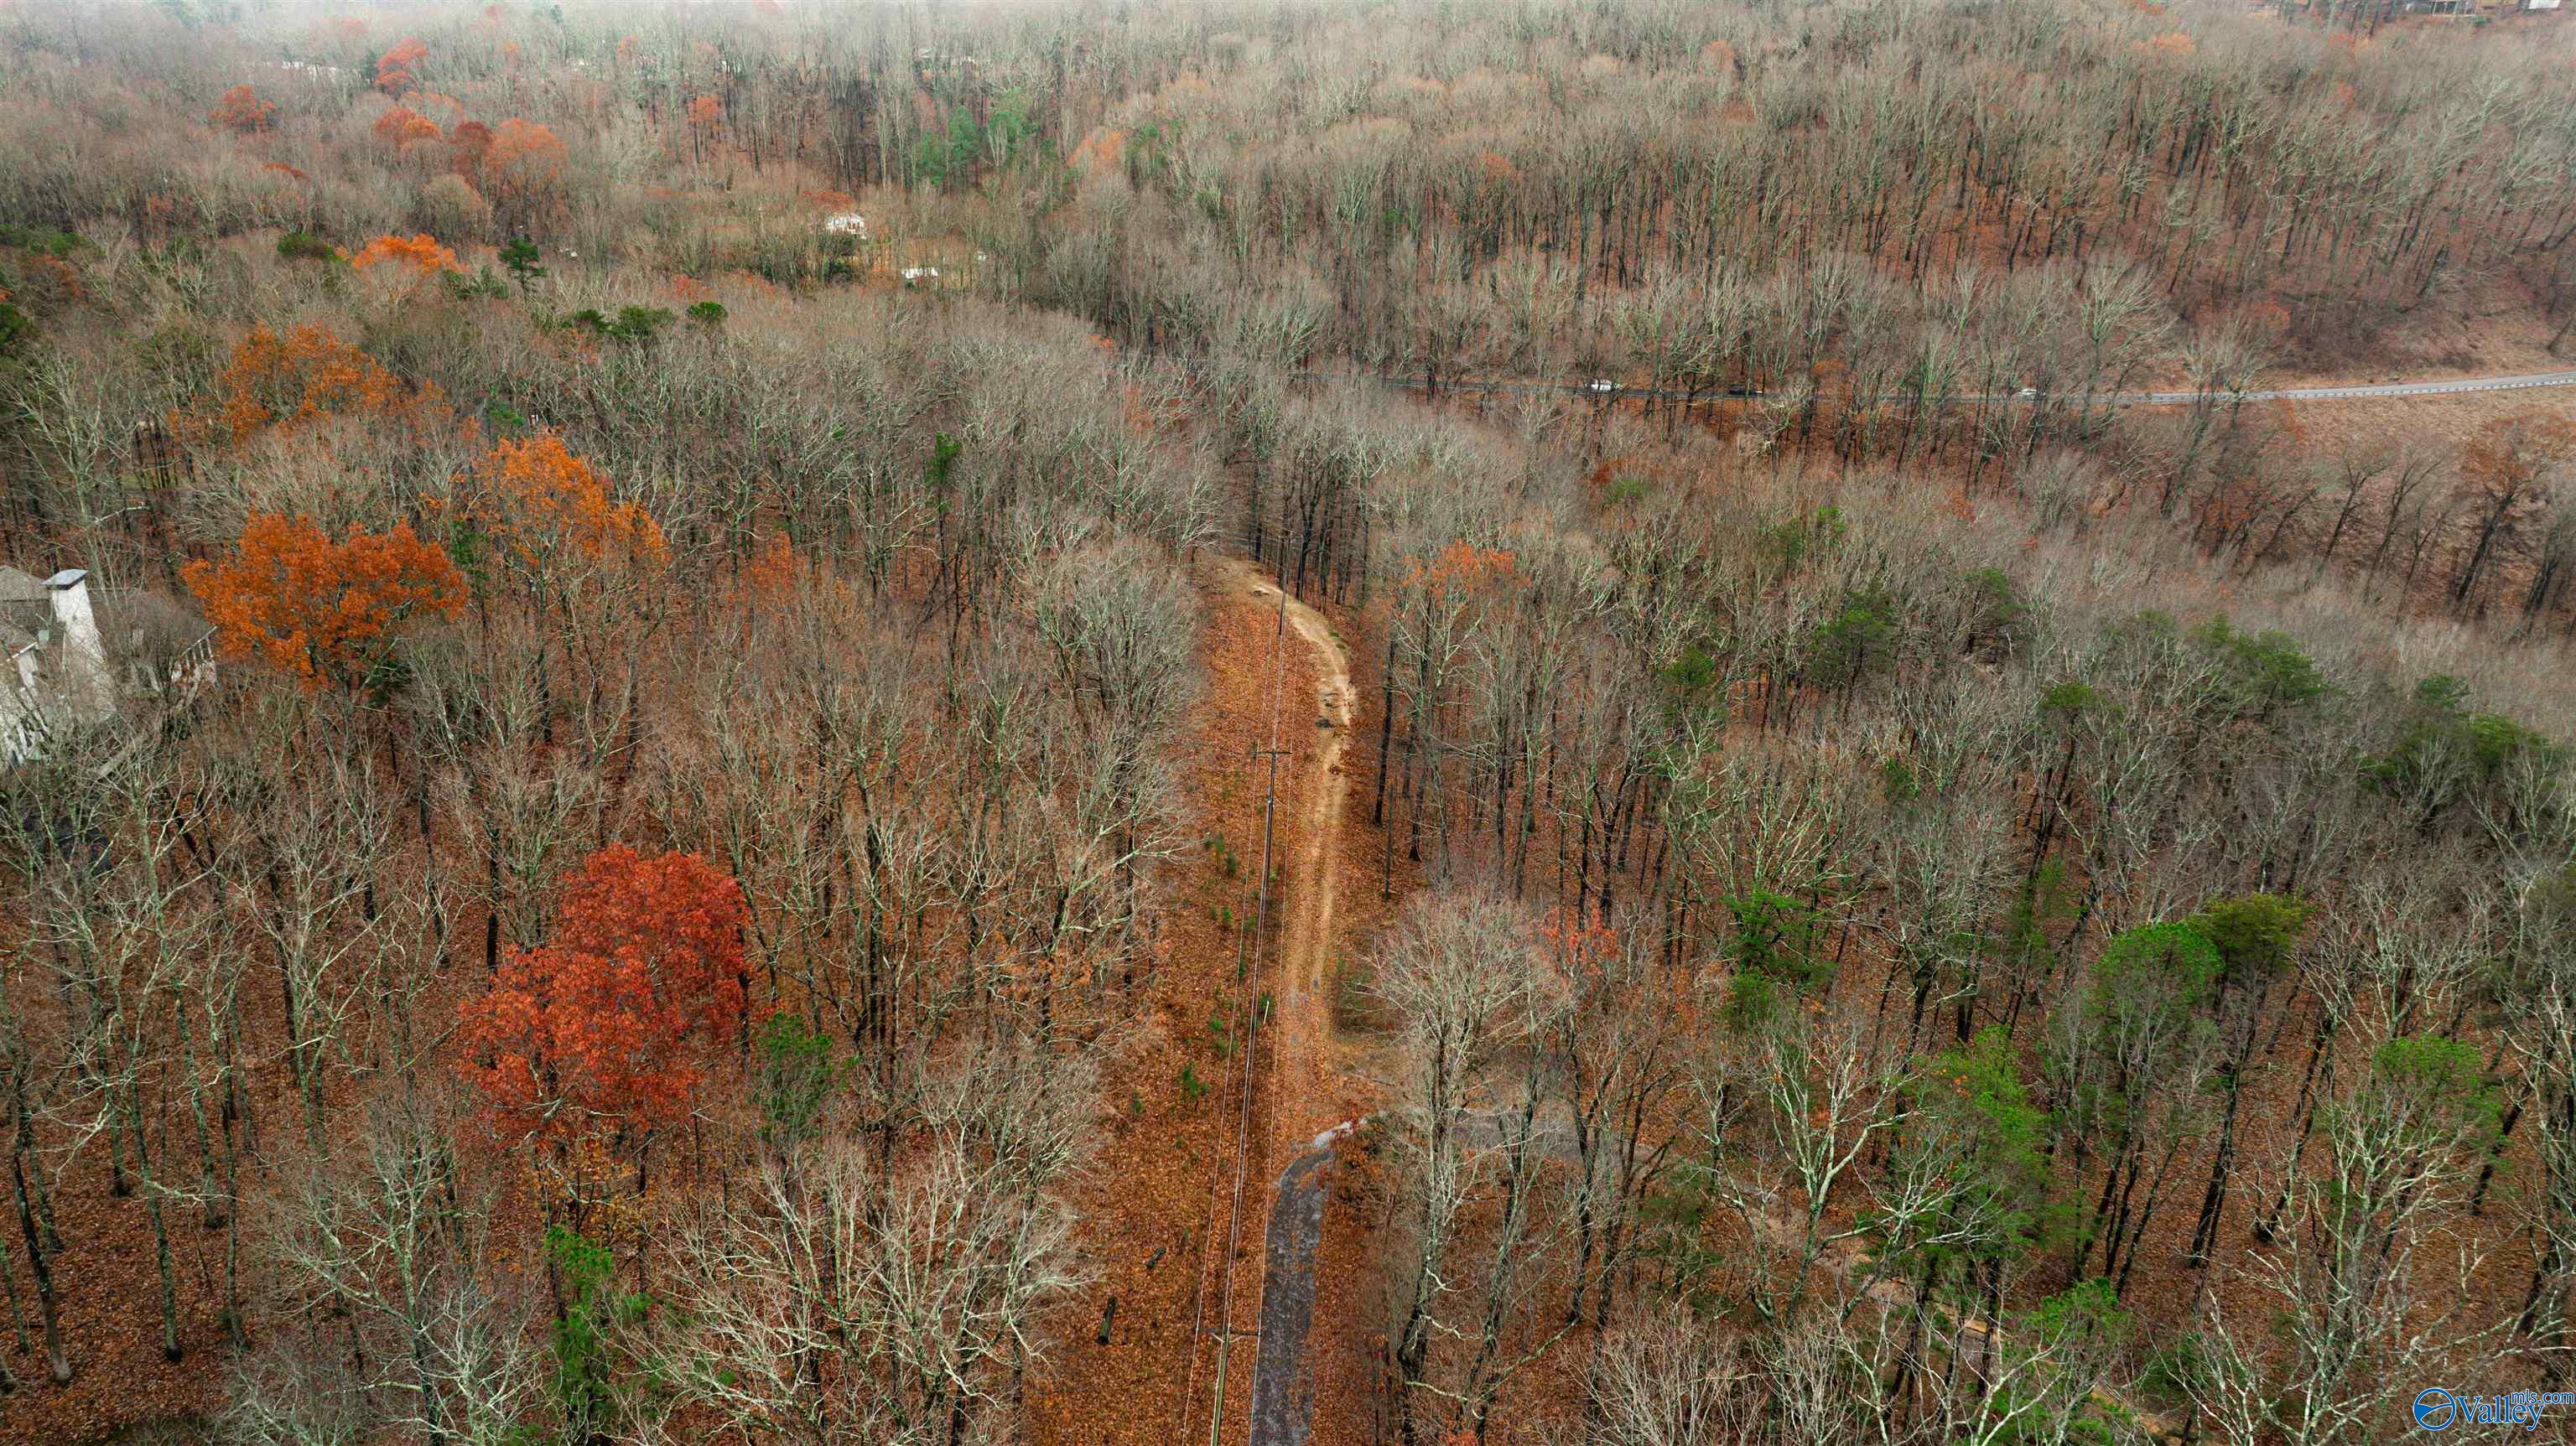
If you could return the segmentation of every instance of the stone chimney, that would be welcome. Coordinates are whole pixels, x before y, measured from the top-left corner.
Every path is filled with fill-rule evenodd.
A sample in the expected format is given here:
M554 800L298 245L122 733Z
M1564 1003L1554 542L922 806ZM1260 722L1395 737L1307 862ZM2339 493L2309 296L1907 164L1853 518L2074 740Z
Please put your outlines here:
M63 569L45 580L55 629L60 639L63 683L90 687L103 698L112 680L87 586L85 569Z

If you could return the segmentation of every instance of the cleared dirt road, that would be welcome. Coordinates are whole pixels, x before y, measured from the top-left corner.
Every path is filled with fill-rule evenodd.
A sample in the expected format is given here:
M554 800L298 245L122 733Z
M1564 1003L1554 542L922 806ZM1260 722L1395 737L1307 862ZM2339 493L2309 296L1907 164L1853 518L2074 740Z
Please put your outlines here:
M1349 655L1322 614L1292 597L1285 599L1283 644L1311 649L1320 681L1312 698L1283 700L1286 727L1308 719L1320 737L1293 786L1300 810L1299 845L1286 861L1280 882L1286 911L1271 985L1274 1002L1267 1031L1271 1062L1267 1086L1273 1158L1291 1158L1275 1184L1267 1231L1249 1440L1252 1446L1302 1446L1308 1436L1313 1392L1307 1347L1315 1300L1314 1266L1323 1216L1332 1130L1317 1131L1335 1111L1332 978L1339 843L1349 788L1342 765L1356 708ZM1279 607L1281 592L1263 571L1246 561L1232 568L1250 595Z

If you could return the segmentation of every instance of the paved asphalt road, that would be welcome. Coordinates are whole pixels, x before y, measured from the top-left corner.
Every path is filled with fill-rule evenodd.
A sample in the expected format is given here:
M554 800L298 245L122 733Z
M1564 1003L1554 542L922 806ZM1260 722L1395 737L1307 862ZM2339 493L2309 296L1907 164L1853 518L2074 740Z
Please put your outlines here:
M1316 1297L1315 1267L1336 1139L1365 1123L1365 1117L1344 1122L1323 1133L1283 1171L1277 1183L1266 1236L1266 1259L1249 1439L1252 1446L1308 1446L1315 1385L1308 1349ZM1470 1110L1460 1117L1460 1140L1466 1148L1487 1148L1498 1144L1514 1118L1509 1112ZM1533 1123L1533 1134L1541 1148L1564 1159L1576 1158L1575 1134L1570 1119L1543 1118Z
M1266 1236L1266 1257L1250 1435L1253 1446L1305 1446L1310 1428L1314 1384L1306 1353L1316 1294L1314 1270L1328 1181L1325 1170L1332 1158L1329 1135L1282 1172Z
M2323 387L2249 391L2232 399L2246 401L2317 401L2449 395L2478 392L2576 386L2576 370L2553 372ZM1440 390L1511 395L1560 393L1597 395L1607 399L1635 399L1717 401L1764 395L1758 392L1703 392L1691 397L1676 391L1624 387L1608 382L1576 383L1442 380ZM2184 391L2068 395L2049 399L2065 402L2115 406L2188 404L2206 394ZM2016 394L1965 394L1924 399L1943 403L2032 402L2043 398ZM1426 390L1430 384L1422 377L1365 377L1398 390ZM1299 373L1301 381L1363 380L1355 374ZM1880 400L1914 401L1912 393L1883 394Z
M2541 388L2576 385L2576 370L2544 373L2466 378L2444 381L2405 381L2336 387L2280 389L2245 393L2245 400L2347 400L2386 397L2408 397ZM2198 393L2163 393L2120 394L2104 399L2116 404L2172 404L2193 402Z

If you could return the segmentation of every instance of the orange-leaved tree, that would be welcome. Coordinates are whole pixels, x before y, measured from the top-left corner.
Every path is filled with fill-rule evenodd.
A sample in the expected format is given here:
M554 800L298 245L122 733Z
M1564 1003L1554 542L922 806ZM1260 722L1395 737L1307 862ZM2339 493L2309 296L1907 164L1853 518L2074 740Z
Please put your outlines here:
M380 534L352 528L341 540L307 517L265 513L250 517L234 554L227 559L191 561L182 576L217 629L223 654L236 658L261 658L294 676L309 689L355 689L379 678L395 635L405 624L427 616L457 616L467 600L462 575L444 552L418 538L407 523Z
M407 238L396 235L380 236L351 258L352 267L362 269L388 262L407 268L424 277L443 272L462 272L463 268L451 249L440 244L430 235L423 233Z
M738 883L694 854L670 852L648 857L619 844L592 854L568 881L551 941L540 948L509 951L486 994L462 1006L465 1076L484 1098L494 1127L514 1142L540 1136L563 1140L620 1128L651 1128L685 1119L705 1077L708 1057L742 1026L745 1007L742 895Z
M661 527L641 504L614 498L607 473L567 449L559 436L547 432L525 440L502 440L459 477L455 496L431 503L450 518L454 550L471 574L479 597L491 589L526 599L537 625L538 676L547 701L546 727L551 738L554 701L570 701L589 727L631 709L639 683L644 634L666 617L669 550Z
M435 389L413 390L369 354L317 324L305 324L278 336L263 325L253 327L214 378L210 395L172 415L173 429L192 442L219 440L239 445L266 428L310 421L326 416L382 417L436 401Z
M442 132L435 121L407 107L398 105L389 108L379 116L372 126L372 135L380 142L399 150L419 141L441 140Z
M267 131L277 108L260 98L250 84L237 85L225 92L208 116L211 124L243 134L253 134Z
M411 67L426 56L429 48L417 38L407 38L399 42L379 59L377 66L376 87L385 94L399 96L415 86L415 77Z
M475 463L474 479L479 489L478 522L523 565L538 569L569 561L656 570L667 558L667 544L660 526L640 504L613 499L608 475L586 459L571 453L559 435L549 432L521 441L502 440Z
M722 123L723 105L719 98L712 95L699 95L685 106L692 159L705 160Z

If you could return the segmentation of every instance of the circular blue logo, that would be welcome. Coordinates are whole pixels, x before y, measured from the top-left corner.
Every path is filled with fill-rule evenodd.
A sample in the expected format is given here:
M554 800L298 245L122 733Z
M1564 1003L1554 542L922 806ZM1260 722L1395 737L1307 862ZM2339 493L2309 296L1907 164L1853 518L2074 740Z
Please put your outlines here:
M2457 1403L2452 1393L2442 1388L2427 1388L2416 1397L2413 1404L2414 1419L2420 1428L2431 1431L2443 1431L2456 1420L2458 1411Z

